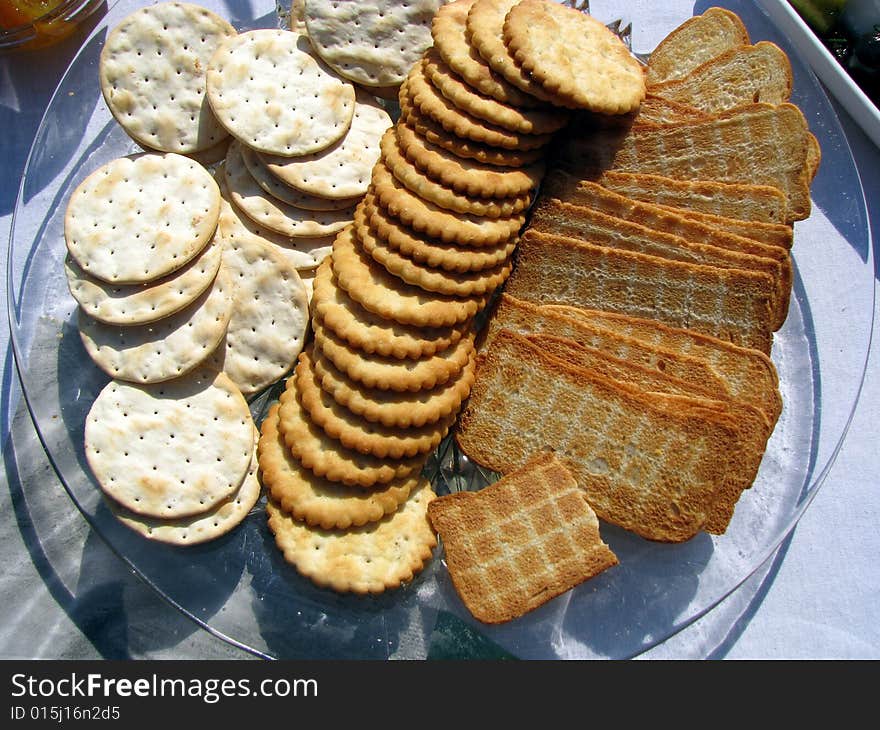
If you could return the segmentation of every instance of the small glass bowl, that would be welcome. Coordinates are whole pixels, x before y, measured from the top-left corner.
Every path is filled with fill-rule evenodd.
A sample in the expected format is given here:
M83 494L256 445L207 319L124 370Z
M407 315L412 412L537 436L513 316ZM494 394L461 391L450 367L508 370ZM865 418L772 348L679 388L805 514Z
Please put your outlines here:
M9 28L0 28L0 53L11 51L40 49L54 44L69 36L80 23L102 7L106 8L106 0L46 0L46 6L52 8L32 21ZM14 11L15 0L0 0L0 6L10 6Z

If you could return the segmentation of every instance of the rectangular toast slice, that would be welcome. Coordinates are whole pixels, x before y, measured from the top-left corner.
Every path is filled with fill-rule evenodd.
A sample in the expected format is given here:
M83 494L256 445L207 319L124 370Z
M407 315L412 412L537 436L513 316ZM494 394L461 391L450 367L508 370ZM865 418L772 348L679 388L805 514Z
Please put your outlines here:
M552 335L647 368L659 374L665 373L670 376L717 394L731 395L728 385L709 363L697 357L682 354L673 348L668 348L616 332L608 328L596 327L566 311L556 311L553 306L541 306L515 297L507 293L502 293L495 303L488 319L480 349L487 347L498 332L505 329L524 335ZM558 307L565 310L569 307Z
M550 185L534 207L528 227L535 231L581 239L585 242L697 264L762 272L769 276L772 287L768 294L773 299L774 331L782 325L787 315L793 275L788 251L721 232L651 205L629 200L590 182L584 181L562 191L552 180L559 181L560 177L553 175Z
M767 185L779 188L786 196L785 223L808 218L811 208L809 191L814 165L810 163L811 145L807 124L802 112L795 105L788 103L776 105L757 103L712 116L709 120L656 125L635 125L623 130L602 129L585 134L574 129L559 139L555 152L554 164L582 178L596 179L607 170L665 175L679 180L715 180L723 182Z
M668 206L721 217L760 223L781 225L791 229L785 223L785 196L779 188L766 185L743 184L706 180L683 180L657 174L631 173L609 170L596 181L605 187L627 197L660 206Z
M617 564L618 558L602 540L596 515L572 474L552 452L539 452L498 481L476 492L459 492L435 498L428 506L428 518L441 538L452 583L465 605L474 617L487 624L499 624L519 617Z
M742 492L751 487L758 473L772 428L767 416L758 408L749 404L716 395L717 399L725 401L721 411L734 417L739 427L739 436L732 455L730 466L713 504L703 530L720 535L725 532ZM575 367L588 369L598 374L649 392L713 399L713 394L699 383L687 382L576 343L570 340L549 335L530 335L526 338L550 356Z
M774 323L771 279L765 273L686 263L607 247L527 230L520 239L515 269L506 283L506 293L539 304L564 304L593 309L601 309L662 321L674 327L690 328L712 336L769 353Z
M760 408L774 427L782 409L782 402L777 371L773 363L766 354L755 349L740 347L729 342L687 329L671 327L658 321L595 309L587 309L563 305L545 305L540 309L577 320L597 329L606 329L618 336L632 337L648 345L660 347L693 357L708 364L723 380L732 397Z
M456 439L463 452L476 462L505 475L516 470L535 452L551 447L574 476L599 518L652 540L680 543L693 537L705 526L729 470L739 435L736 419L723 413L723 403L697 398L648 392L602 376L588 369L571 366L547 354L524 336L502 330L478 359L478 372L472 393L459 421Z

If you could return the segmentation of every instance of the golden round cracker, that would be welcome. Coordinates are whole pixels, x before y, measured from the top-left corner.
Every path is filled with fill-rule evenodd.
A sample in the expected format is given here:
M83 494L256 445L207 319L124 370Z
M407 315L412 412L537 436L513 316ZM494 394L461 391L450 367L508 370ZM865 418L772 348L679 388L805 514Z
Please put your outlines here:
M216 234L210 243L194 258L183 267L160 279L142 284L109 284L88 275L68 254L64 263L69 290L79 305L92 318L109 324L124 325L143 324L155 321L170 315L189 305L210 286L220 267L222 256L222 244Z
M84 436L85 454L91 470L103 491L122 506L139 515L164 519L181 518L203 513L234 494L246 476L254 452L254 425L246 402L238 389L227 376L207 368L201 368L188 375L155 385L140 385L111 380L94 401L86 419Z
M287 156L311 153L326 148L342 137L349 128L354 110L355 91L352 85L339 77L312 55L308 38L287 29L257 29L244 32L225 41L212 56L206 76L207 98L216 117L232 135L249 146L262 152Z
M492 269L464 273L428 268L409 259L387 245L370 225L366 206L360 206L355 215L355 225L358 239L364 251L391 274L409 284L440 295L466 297L490 293L505 282L511 272L512 260L507 260Z
M272 499L297 520L326 529L356 527L376 521L398 509L419 482L418 475L396 480L370 490L351 487L319 477L304 467L290 452L279 429L279 404L273 404L262 424L259 445L259 464L264 483Z
M529 165L505 168L461 157L440 146L433 144L416 132L408 122L401 120L394 126L399 147L404 156L428 177L456 191L472 196L501 198L533 193L539 186L544 174L546 165L543 159Z
M228 375L245 395L257 393L281 379L289 372L304 345L309 325L309 304L307 291L296 270L281 252L256 238L237 238L223 252L223 265L235 283L233 308L222 345L215 352L215 364Z
M451 414L435 422L419 427L402 428L385 426L366 420L336 402L331 395L322 389L315 374L308 347L301 355L296 367L297 385L301 405L314 423L324 430L327 435L337 440L346 448L383 458L401 459L428 453L437 447L455 421L456 414Z
M400 149L394 129L389 129L383 137L381 142L382 162L396 179L421 199L450 211L491 218L508 217L524 211L531 203L531 193L526 193L505 198L475 197L462 193L435 181L423 173L407 159Z
M503 35L503 26L506 15L520 0L476 0L468 12L466 27L469 41L490 68L520 90L544 102L553 103L554 99L519 66L505 45Z
M332 362L334 366L349 377L373 389L406 392L416 392L438 387L450 381L466 366L474 347L474 334L469 333L455 344L437 354L416 359L385 358L378 355L367 355L353 350L332 332L323 327L318 321L313 321L314 348Z
M497 124L485 121L459 108L444 96L440 92L427 76L426 65L426 58L416 64L407 77L407 92L412 105L425 115L433 120L449 133L485 144L512 150L531 150L545 147L553 137L548 133L535 134L511 131Z
M217 166L215 175L221 194L221 209L218 226L220 236L225 246L234 245L235 240L242 238L255 238L278 249L291 263L296 268L301 271L313 269L329 255L335 235L319 236L287 236L272 230L258 223L239 210L232 200L226 183L224 162Z
M467 15L475 0L455 0L442 6L432 21L433 46L449 67L468 84L479 92L505 103L524 108L533 108L541 106L545 104L532 96L523 92L492 71L469 41L466 27Z
M229 148L225 164L225 179L231 200L245 215L261 225L275 232L291 237L319 237L331 235L343 228L352 220L353 208L324 211L312 211L285 203L265 192L254 179L243 162L239 141L234 141Z
M490 218L462 213L454 213L422 199L396 180L384 164L379 162L373 170L373 190L377 204L391 216L410 228L429 237L439 239L447 243L454 243L470 247L494 246L519 234L526 220L525 213L520 213L506 217Z
M205 76L211 56L225 40L238 34L229 22L207 9L189 3L165 2L136 10L122 20L108 35L101 53L98 72L102 94L112 114L122 127L136 142L154 150L187 154L216 148L229 133L217 120L205 100L206 83Z
M86 351L94 362L111 377L137 383L157 383L180 377L206 361L216 349L224 336L233 310L234 286L229 275L221 265L212 285L191 304L175 313L158 321L140 325L112 325L94 320L78 309L78 329Z
M370 489L379 488L388 483L416 476L422 471L427 457L422 455L406 459L383 459L346 448L315 424L301 406L296 387L296 374L289 378L279 399L278 428L292 456L307 469L319 477L348 486Z
M568 113L556 107L533 109L519 108L479 93L455 75L435 50L431 49L425 54L424 65L424 72L427 78L439 92L459 109L475 117L514 132L529 134L553 134L568 123Z
M271 500L267 504L268 525L286 561L318 586L340 592L360 594L378 594L412 580L432 557L437 538L427 519L427 506L435 496L426 479L422 480L401 508L377 522L357 528L329 531L309 526L293 518Z
M149 540L181 546L201 544L217 538L231 531L241 523L255 506L262 494L262 486L257 475L258 463L256 444L260 432L254 426L254 450L248 470L239 488L229 497L205 511L189 517L174 519L152 518L137 514L120 505L114 499L106 498L106 503L115 516L124 524Z
M469 247L453 243L447 243L418 234L387 215L381 207L376 204L373 194L368 194L362 203L371 227L387 247L424 266L462 273L481 271L502 265L513 254L519 237L514 236L493 246Z
M338 286L330 262L326 261L319 266L315 274L312 304L313 318L355 349L365 353L400 359L427 357L444 350L460 340L470 323L444 328L425 328L402 324L377 315L363 308L348 296L344 289Z
M111 283L142 283L160 278L180 268L198 254L213 237L219 217L220 197L218 186L209 172L196 162L175 153L143 153L114 159L90 174L72 193L65 213L64 234L69 253L87 274Z
M553 98L563 105L606 114L625 114L638 108L646 93L644 68L615 34L600 21L585 13L558 3L548 3L543 0L522 0L511 8L505 19L503 29L504 42L520 67Z
M505 167L516 167L528 165L543 159L544 149L540 147L529 150L507 149L486 144L455 135L421 112L413 103L409 94L408 86L405 81L401 88L399 99L401 112L400 121L405 122L427 141L445 149L462 158L475 160L485 164Z
M357 240L353 224L340 233L335 240L331 261L338 285L355 301L366 309L380 316L408 325L433 328L455 326L470 319L485 306L488 300L487 294L459 297L431 294L420 288L409 285L388 272L365 253Z
M474 379L475 360L473 356L462 370L449 381L433 389L414 392L406 392L371 389L348 377L338 369L317 350L312 350L314 373L323 391L329 393L337 403L369 421L378 423L384 426L404 428L421 427L458 412L464 399L468 396Z
M444 0L380 0L371 3L339 2L332 0L305 0L304 15L308 35L317 53L342 76L368 87L383 87L399 85L411 66L431 43L430 23Z
M320 211L337 210L353 207L358 202L359 197L336 198L322 197L308 193L287 184L271 173L263 159L256 151L245 145L239 145L239 150L244 164L248 171L260 187L271 196L289 205L308 210Z
M348 131L340 140L321 152L290 158L267 155L259 155L272 175L288 185L311 195L331 199L345 199L362 196L368 187L372 168L380 156L379 141L385 130L392 125L392 119L381 103L365 91L358 89L352 122Z

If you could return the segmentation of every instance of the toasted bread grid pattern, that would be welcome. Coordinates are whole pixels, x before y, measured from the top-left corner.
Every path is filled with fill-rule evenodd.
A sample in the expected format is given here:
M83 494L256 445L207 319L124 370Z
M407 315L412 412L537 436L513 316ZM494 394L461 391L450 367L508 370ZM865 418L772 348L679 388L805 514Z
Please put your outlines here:
M581 403L575 403L569 396L570 390L562 397L563 384L556 378L549 385L540 378L540 370L533 370L508 356L498 355L519 371L515 380L523 391L546 394L539 399L520 399L506 387L499 368L494 368L480 376L484 379L483 396L472 405L483 430L492 433L497 451L509 454L531 453L541 448L551 447L562 455L572 454L579 463L577 471L589 477L591 467L595 477L614 478L600 472L615 470L623 482L617 487L625 490L634 515L650 508L649 491L630 484L635 481L650 484L661 481L663 470L677 474L680 483L696 481L688 477L697 466L696 459L705 446L695 441L680 442L674 429L652 430L650 436L657 441L654 456L638 451L633 445L651 424L641 411L625 412L621 406L606 399L590 402L592 388L588 385L583 388ZM628 445L621 450L612 437L617 434L628 434ZM670 470L664 456L672 453L677 466ZM606 507L599 500L592 504L599 511ZM516 398L517 408L510 408L510 398ZM578 429L569 428L569 423L578 423ZM546 413L555 413L556 417L548 420Z
M758 342L767 329L766 316L761 316L760 305L769 310L766 299L751 296L751 292L738 288L730 289L724 276L706 276L699 282L692 276L683 276L665 268L662 276L651 275L650 269L662 264L655 264L647 259L633 259L625 264L621 258L612 269L611 255L606 251L590 251L587 245L581 246L584 256L575 276L567 263L566 255L559 259L549 252L549 245L530 246L528 266L521 266L519 271L528 269L545 281L564 282L559 290L545 294L547 300L539 303L565 303L589 307L600 307L634 316L664 320L682 327L690 327L724 339L731 333L741 333L746 342ZM528 300L538 290L527 277L515 274L509 279L507 292ZM657 287L657 281L665 281L665 286ZM636 296L638 290L643 296Z
M455 576L460 583L470 588L469 595L477 594L486 604L487 613L505 614L511 607L534 598L557 581L556 576L570 573L569 564L581 565L584 561L584 544L594 542L599 527L595 517L583 508L563 510L560 506L567 501L584 499L577 489L572 489L557 495L546 493L541 501L528 503L525 499L516 499L524 507L512 515L505 509L498 509L492 501L478 498L469 501L470 518L484 528L469 535L468 544L454 544L448 548L453 554L473 551L479 556L478 560L462 561L462 565L455 565ZM569 520L572 512L578 514L575 521Z

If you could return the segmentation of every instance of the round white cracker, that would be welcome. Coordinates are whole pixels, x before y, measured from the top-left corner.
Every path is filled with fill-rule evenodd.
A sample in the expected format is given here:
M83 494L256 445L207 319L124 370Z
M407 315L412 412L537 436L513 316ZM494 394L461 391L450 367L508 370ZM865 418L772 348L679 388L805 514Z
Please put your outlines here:
M365 86L382 87L400 85L412 66L432 43L431 21L444 0L381 0L372 3L342 2L335 0L305 0L304 16L309 38L314 48L324 61L341 75Z
M186 3L162 3L136 10L124 19L107 37L99 62L99 76L102 93L111 113L133 139L153 149L170 152L190 153L216 146L229 133L218 123L205 98L205 74L212 55L224 40L238 34L230 23L207 9Z
M254 425L244 397L225 374L201 368L186 376L163 384L138 385L114 380L107 384L95 400L86 419L84 441L87 461L102 490L111 498L136 514L165 519L186 517L207 511L236 492L246 476L254 452Z
M69 253L85 272L110 283L141 283L158 279L183 266L203 249L215 232L219 216L220 191L211 174L200 164L184 156L173 153L145 153L115 159L90 174L74 191L70 198L65 215L65 238Z
M225 179L230 199L247 217L275 232L291 237L317 237L326 236L336 233L353 220L354 207L330 211L312 211L287 204L266 193L254 179L244 164L240 151L240 143L236 141L230 145L224 167Z
M207 74L207 97L216 117L233 136L255 149L272 154L289 155L305 154L323 149L342 137L350 125L354 110L355 91L352 85L335 74L311 54L308 39L293 31L281 29L259 29L246 32L227 40L212 57Z
M290 185L273 174L268 168L260 154L245 145L238 145L241 157L249 173L265 192L283 202L302 209L318 211L338 210L354 206L359 200L360 196L334 198L312 194L299 189ZM277 157L273 159L287 159ZM340 170L343 174L346 170Z
M259 464L255 448L247 473L238 490L232 495L206 511L189 517L174 519L160 519L137 514L121 506L114 500L107 498L106 502L113 513L122 523L152 541L182 546L199 544L218 538L238 526L255 506L261 495L262 486L258 477ZM259 432L255 426L254 430L258 441Z
M362 90L358 90L352 123L346 135L332 146L318 153L291 158L268 155L259 155L268 170L274 177L299 190L317 196L336 199L364 195L369 187L371 172L381 153L379 143L384 133L393 123L391 117L378 100Z
M179 377L205 361L216 349L226 331L234 300L234 286L229 275L221 265L212 285L190 305L176 313L152 323L128 326L111 325L92 319L79 310L78 325L82 341L88 354L98 366L113 378L139 383L156 383Z
M281 253L254 237L235 239L223 252L223 268L229 272L235 282L235 299L223 346L217 352L218 365L236 384L245 395L256 393L280 379L291 369L303 347L309 323L309 294L296 270Z
M216 178L221 191L221 210L218 231L225 246L231 246L237 238L255 237L281 251L296 269L301 270L313 269L330 254L335 235L309 237L305 236L289 237L272 230L258 223L240 211L231 199L225 179L225 163L221 163L216 169Z
M65 260L65 271L70 292L77 302L90 317L109 324L126 325L150 323L170 315L189 305L210 286L218 271L222 260L222 244L216 234L211 242L193 259L182 268L161 279L143 284L120 285L107 283L90 276L68 255Z

